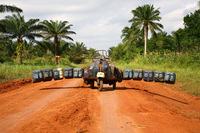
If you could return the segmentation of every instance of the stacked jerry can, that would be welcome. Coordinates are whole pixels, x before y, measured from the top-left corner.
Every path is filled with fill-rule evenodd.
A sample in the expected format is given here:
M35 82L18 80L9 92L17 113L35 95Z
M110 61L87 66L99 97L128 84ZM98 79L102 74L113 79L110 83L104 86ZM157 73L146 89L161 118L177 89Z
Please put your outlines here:
M43 81L51 81L53 77L53 74L52 69L44 69L43 71L42 69L43 77Z
M123 72L123 79L126 80L134 78L133 77L133 70L131 69L124 69Z
M134 69L133 72L133 79L136 80L142 80L143 76L143 70L141 69Z
M121 70L115 69L115 71L117 71L114 76L117 78L125 80L132 80L130 79L137 80L142 80L149 82L153 81L158 82L162 82L174 84L176 79L176 74L173 72L154 71L150 70L134 69L135 70L129 69L124 69L123 72ZM84 78L84 81L87 77L88 76L96 76L92 73L87 73L90 72L90 69L77 68L73 68L69 67L70 68L58 68L51 70L53 69L36 70L32 71L32 82L34 83L44 81L51 81L52 79L57 80L65 78ZM92 66L92 70L94 68L94 64L89 64ZM109 73L106 74L109 75Z
M52 69L36 70L32 71L32 82L34 83L44 81L44 82L47 81L51 81L52 79L57 80L59 80L64 78L68 79L66 78L82 78L83 76L83 68L74 68L71 67L67 68L57 68L52 70Z
M176 77L175 73L171 72L156 71L148 70L137 69L131 70L133 69L124 69L123 72L123 80L131 80L129 79L137 80L141 80L143 79L144 81L151 82L153 81L158 82L164 82L174 84L175 82Z
M32 73L32 81L33 83L40 82L43 80L43 74L41 70L34 70Z
M73 68L69 67L71 68L66 68L62 69L65 71L63 71L64 75L64 78L73 78Z
M57 68L53 70L54 80L64 79L63 78L63 68Z
M154 71L154 81L157 82L164 82L164 80L165 72L161 71Z
M167 72L165 73L164 82L174 84L175 82L176 77L175 73L171 72Z
M83 76L83 68L74 68L73 71L73 77L76 78L82 78Z
M143 73L143 80L146 81L150 82L153 81L154 76L153 78L154 72L151 70L144 70Z

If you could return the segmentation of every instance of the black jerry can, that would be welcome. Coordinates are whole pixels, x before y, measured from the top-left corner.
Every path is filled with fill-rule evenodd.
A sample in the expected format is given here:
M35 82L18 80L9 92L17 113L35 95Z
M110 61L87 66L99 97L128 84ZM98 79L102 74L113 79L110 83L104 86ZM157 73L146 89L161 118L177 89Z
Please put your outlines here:
M164 82L174 84L176 79L176 74L173 72L165 72Z
M71 68L64 68L64 73L63 71L64 78L73 78L73 68L69 67Z
M144 70L143 73L143 80L149 82L153 81L153 77L154 73L152 70Z
M53 77L53 74L52 69L44 69L43 71L42 69L43 77L43 81L51 81Z
M34 70L32 73L32 82L34 83L43 81L43 74L41 70Z
M123 72L123 79L132 79L133 77L133 70L131 69L124 69Z
M154 71L154 81L157 82L164 82L164 80L165 72L161 71Z
M143 76L143 70L141 69L134 69L133 72L133 80L142 80Z
M76 78L82 78L83 76L83 68L74 68L73 71L73 77Z

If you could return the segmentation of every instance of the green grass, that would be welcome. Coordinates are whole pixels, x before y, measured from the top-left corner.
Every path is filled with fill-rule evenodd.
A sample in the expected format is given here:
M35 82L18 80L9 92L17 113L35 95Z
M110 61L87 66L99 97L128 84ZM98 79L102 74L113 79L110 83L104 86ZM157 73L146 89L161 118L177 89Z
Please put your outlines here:
M26 61L28 60L23 61L23 64L19 64L16 62L11 62L0 64L0 83L9 82L7 81L13 80L17 80L27 78L31 78L32 71L35 70L50 69L59 68L76 67L82 67L80 68L87 66L84 64L77 64L79 65L70 62L66 59L63 59L61 60L59 65L54 65L54 61L50 62L46 60L48 59L42 58L37 58L39 59L31 60Z
M176 73L176 83L171 85L172 87L177 89L178 90L183 91L190 94L198 96L200 96L200 71L199 62L194 60L192 63L189 56L189 58L183 57L184 59L177 57L178 59L175 61L170 61L174 58L170 57L162 57L164 58L168 58L167 60L157 56L148 55L149 57L144 58L143 56L139 56L137 57L133 60L129 62L125 61L118 61L116 62L116 66L121 69L129 68L130 69L137 69L150 70L154 70L152 71L158 70L166 72L172 72ZM188 64L189 60L191 63Z

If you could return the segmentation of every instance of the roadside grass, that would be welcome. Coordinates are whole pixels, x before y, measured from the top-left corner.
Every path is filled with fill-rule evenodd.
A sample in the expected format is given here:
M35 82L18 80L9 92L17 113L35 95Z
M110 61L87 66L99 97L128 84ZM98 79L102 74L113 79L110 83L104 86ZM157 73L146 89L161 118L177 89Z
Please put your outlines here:
M0 83L4 83L9 81L11 80L15 81L14 80L24 79L27 78L31 78L32 71L34 70L51 69L59 68L76 67L83 67L87 65L83 64L75 64L70 62L66 59L62 59L59 63L59 65L54 65L54 61L50 61L50 62L45 58L38 58L34 60L24 60L22 64L17 63L17 61L0 64Z
M195 60L192 63L191 58L190 56L188 60L185 56L184 59L184 61L181 57L175 61L170 61L174 58L172 57L171 57L166 60L161 58L162 57L158 58L157 56L154 58L154 57L150 55L150 57L146 58L148 57L144 58L143 56L139 56L129 62L125 61L117 61L116 63L116 67L123 70L124 69L138 69L158 71L170 72L174 72L176 75L176 83L174 84L170 84L170 86L176 89L193 95L200 96L200 69L199 62ZM159 60L154 59L156 58Z

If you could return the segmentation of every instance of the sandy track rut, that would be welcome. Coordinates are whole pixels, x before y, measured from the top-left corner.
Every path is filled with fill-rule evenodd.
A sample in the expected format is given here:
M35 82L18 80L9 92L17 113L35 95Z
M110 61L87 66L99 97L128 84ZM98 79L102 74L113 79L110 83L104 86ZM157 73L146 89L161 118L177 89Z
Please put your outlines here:
M163 85L151 82L151 83L140 81L125 81L117 84L117 89L113 91L112 86L104 85L104 89L102 93L95 89L90 89L89 86L84 84L82 79L66 79L62 80L23 85L18 89L6 93L0 94L0 132L68 132L72 133L79 132L99 132L108 133L110 132L115 133L150 132L154 133L167 132L165 133L174 132L200 132L200 98L175 90L168 85Z

